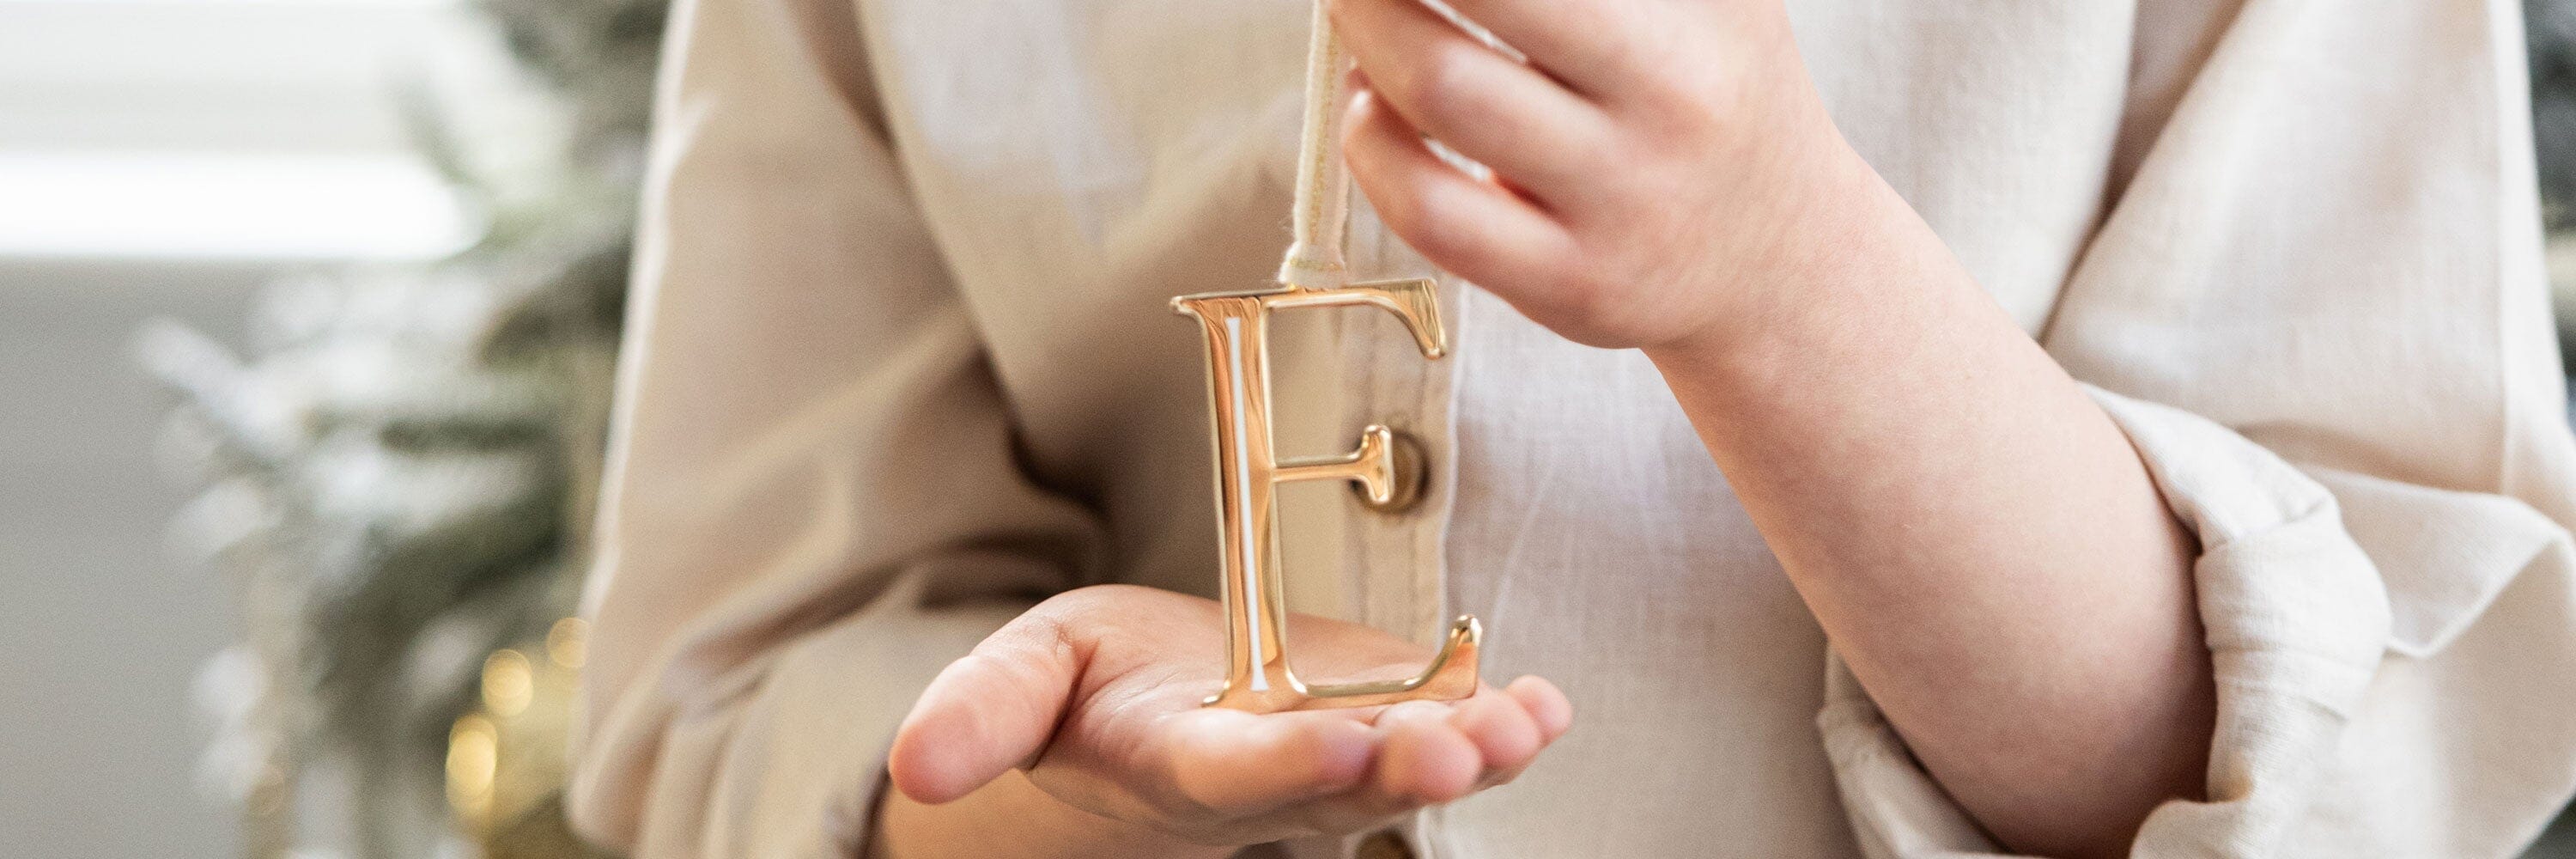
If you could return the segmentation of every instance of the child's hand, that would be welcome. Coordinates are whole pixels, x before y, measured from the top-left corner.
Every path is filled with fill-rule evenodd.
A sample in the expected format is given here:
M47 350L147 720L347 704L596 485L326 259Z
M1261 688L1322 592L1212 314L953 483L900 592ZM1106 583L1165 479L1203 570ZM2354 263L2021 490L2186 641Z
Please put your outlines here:
M1611 348L1660 346L1710 333L1711 328L1778 312L1804 269L1849 250L1846 223L1892 197L1836 132L1808 80L1779 0L1449 0L1453 8L1529 58L1525 64L1481 43L1416 0L1331 0L1332 18L1358 65L1360 83L1343 145L1355 179L1391 229L1430 261L1500 295L1534 320L1577 342ZM1435 157L1420 141L1425 136L1493 169L1493 181L1481 180Z
M1070 591L1030 610L942 673L924 693L893 744L889 764L893 785L917 803L949 803L985 788L1020 794L1011 799L956 804L978 820L927 825L947 837L919 839L975 853L961 838L982 838L989 846L1039 844L1064 855L1188 855L1190 845L1236 846L1311 834L1349 832L1380 825L1393 816L1508 781L1569 727L1572 712L1562 694L1544 680L1525 678L1502 691L1487 686L1465 701L1259 715L1201 706L1219 665L1222 615L1210 600L1141 587L1111 585ZM1305 672L1318 679L1376 679L1409 674L1430 656L1427 650L1363 626L1298 615L1291 630ZM901 842L903 825L890 809L884 839ZM993 783L1014 769L1026 771L1027 782ZM893 844L890 855L939 855ZM1056 802L1086 814L1070 816Z

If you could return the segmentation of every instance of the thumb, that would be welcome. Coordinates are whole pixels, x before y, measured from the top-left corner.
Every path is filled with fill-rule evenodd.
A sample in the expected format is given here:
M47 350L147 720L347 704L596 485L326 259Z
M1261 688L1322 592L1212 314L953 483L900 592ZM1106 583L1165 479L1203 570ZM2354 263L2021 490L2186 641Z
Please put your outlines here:
M963 797L1010 770L1031 762L1046 746L1063 716L1087 657L1087 649L1076 646L1058 620L1033 613L1016 618L945 669L930 683L897 733L887 759L892 785L913 800L929 804L945 803Z

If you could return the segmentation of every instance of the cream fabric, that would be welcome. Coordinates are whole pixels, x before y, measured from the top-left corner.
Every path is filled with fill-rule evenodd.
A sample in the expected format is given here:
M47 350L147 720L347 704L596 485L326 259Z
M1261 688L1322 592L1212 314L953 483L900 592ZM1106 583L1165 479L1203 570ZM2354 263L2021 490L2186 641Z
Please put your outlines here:
M1044 592L1112 579L1207 594L1215 585L1201 355L1167 296L1264 283L1283 246L1308 7L1305 0L681 0L669 53L591 609L597 628L573 810L582 828L643 858L849 855L864 836L888 735L927 676ZM2332 5L2294 0L1916 4L1795 1L1800 43L1842 128L2016 317L2100 397L2207 548L2196 574L2222 697L2206 801L2160 808L2139 837L2140 856L2494 857L2511 854L2576 784L2576 594L2567 533L2576 475L2540 275L2515 3L2497 0ZM1283 448L1309 454L1344 449L1361 424L1384 420L1427 440L1438 479L1424 508L1400 518L1363 513L1333 489L1290 489L1286 531L1297 603L1426 637L1451 610L1485 617L1493 677L1540 672L1568 689L1580 726L1518 783L1418 816L1406 836L1429 857L1940 856L1996 851L1918 766L1836 661L1651 367L1638 355L1572 346L1454 280L1443 288L1459 354L1427 364L1376 314L1283 314ZM1372 276L1427 271L1360 208L1352 264ZM1285 845L1298 856L1337 855L1342 842Z

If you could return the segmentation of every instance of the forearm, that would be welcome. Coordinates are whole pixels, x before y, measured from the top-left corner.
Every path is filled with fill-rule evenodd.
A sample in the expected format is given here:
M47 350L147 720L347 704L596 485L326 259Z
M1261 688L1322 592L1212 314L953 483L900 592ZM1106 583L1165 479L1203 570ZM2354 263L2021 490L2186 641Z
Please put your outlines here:
M954 801L935 806L917 802L894 790L886 790L878 811L868 859L1064 859L1105 856L1132 857L1136 859L1219 859L1234 852L1231 848L1192 844L1141 826L1101 817L1059 802L1014 771Z
M1987 828L2016 847L2057 854L2110 853L2165 796L2196 794L2215 699L2192 596L2191 547L2118 427L1971 280L1927 226L1847 147L1804 69L1787 9L1778 2L1644 4L1587 0L1452 0L1450 6L1517 50L1508 57L1409 0L1335 0L1333 9L1369 87L1354 99L1345 146L1353 176L1388 226L1434 264L1487 288L1553 332L1592 346L1643 348L1659 364L1719 465L1838 649L1928 767ZM1421 145L1426 136L1494 171L1491 180L1461 171Z
M2163 505L2127 438L2073 381L1981 291L1927 227L1855 159L1845 211L1811 244L1815 256L1782 268L1813 273L1777 310L1701 337L1650 349L1712 454L1840 653L1929 770L1991 831L2016 848L2053 855L2115 855L2158 801L2199 794L2215 698L2190 583L2191 540Z

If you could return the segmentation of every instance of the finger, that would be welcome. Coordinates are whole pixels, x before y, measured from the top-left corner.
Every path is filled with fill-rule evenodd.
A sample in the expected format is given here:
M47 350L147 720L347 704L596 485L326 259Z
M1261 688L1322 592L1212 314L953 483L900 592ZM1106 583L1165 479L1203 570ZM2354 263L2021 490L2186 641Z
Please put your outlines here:
M1439 732L1427 730L1443 722L1457 723L1465 703L1411 702L1377 709L1373 720L1389 737L1405 737L1379 749L1377 768L1366 786L1302 805L1295 810L1294 819L1309 830L1321 832L1349 832L1371 828L1433 802L1444 801L1482 787L1493 778L1490 771L1459 792L1454 783L1476 766L1465 763L1459 747L1439 740ZM1426 791L1418 786L1426 769L1453 770L1433 781L1450 781L1449 785ZM1506 710L1518 708L1511 699L1486 686L1478 697L1491 699ZM1466 719L1469 724L1479 724L1488 715ZM1469 739L1466 748L1478 747L1477 741ZM1444 748L1446 753L1424 754ZM1454 736L1464 736L1466 732L1458 729ZM1411 720L1424 723L1406 727Z
M1349 790L1365 780L1378 740L1368 725L1337 713L1318 712L1254 714L1218 707L1173 714L1160 726L1168 746L1162 757L1165 775L1182 797L1204 810L1223 816L1249 816L1292 803Z
M1320 833L1350 833L1380 828L1404 815L1422 808L1425 803L1415 798L1389 795L1376 786L1373 779L1361 787L1294 807L1282 819L1305 831Z
M1528 59L1530 63L1579 92L1602 101L1614 100L1624 85L1641 77L1641 71L1661 65L1643 55L1645 47L1660 44L1659 32L1638 13L1639 4L1604 0L1448 0L1449 6Z
M1433 155L1410 125L1393 112L1382 108L1371 91L1357 92L1343 147L1353 178L1374 205L1381 220L1420 254L1443 269L1489 286L1526 278L1547 278L1573 258L1571 236L1539 208L1495 183L1477 179Z
M1483 762L1474 743L1448 721L1450 707L1432 702L1410 702L1392 707L1377 720L1383 733L1373 787L1384 795L1432 805L1459 799L1473 790Z
M1537 676L1522 676L1506 686L1505 693L1521 704L1541 733L1543 743L1550 745L1572 728L1573 716L1570 700L1551 682Z
M1527 712L1517 701L1500 691L1487 687L1471 698L1456 705L1447 720L1474 744L1481 758L1482 770L1476 782L1480 785L1498 784L1508 780L1531 762L1543 747L1541 733Z
M1336 0L1333 5L1340 33L1371 88L1412 125L1464 155L1542 193L1579 181L1607 142L1611 128L1608 116L1542 73L1483 44L1415 0Z
M936 805L962 797L1014 768L1030 762L1042 751L1062 716L1081 670L1080 648L1069 646L1059 623L1040 616L1024 615L990 636L969 654L948 666L929 684L898 732L887 757L890 780L895 787L913 800Z

